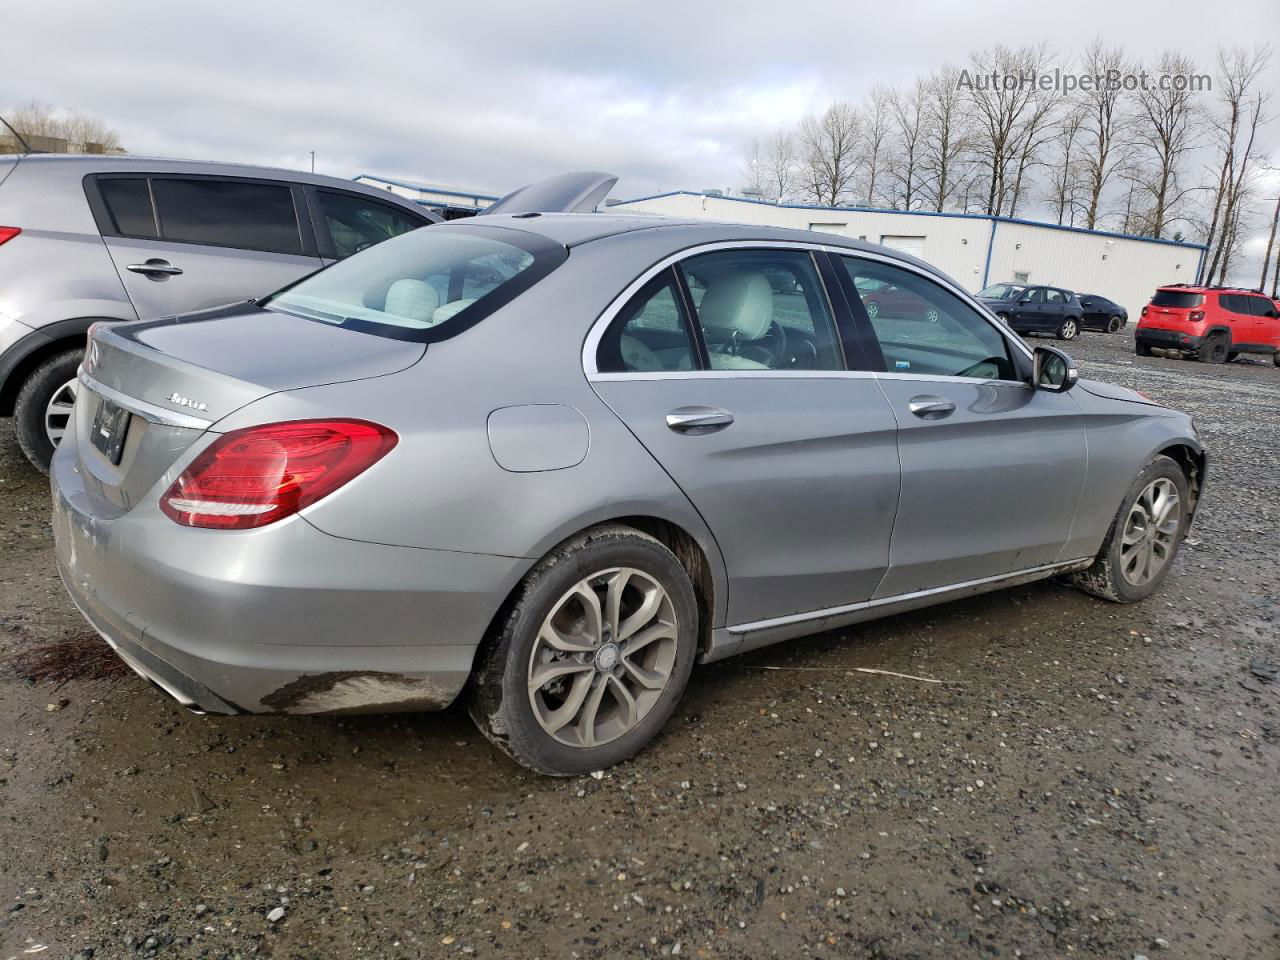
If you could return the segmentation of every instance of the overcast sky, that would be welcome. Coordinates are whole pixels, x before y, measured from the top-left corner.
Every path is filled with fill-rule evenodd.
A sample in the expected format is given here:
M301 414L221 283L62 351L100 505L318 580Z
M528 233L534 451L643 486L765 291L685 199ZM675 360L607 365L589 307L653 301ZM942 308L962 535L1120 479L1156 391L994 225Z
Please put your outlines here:
M1047 41L1064 53L1079 50L1097 33L1142 57L1171 47L1202 58L1203 72L1213 74L1215 45L1280 38L1280 5L1274 0L1240 0L1206 5L1202 0L964 3L930 0L891 3L635 2L473 0L463 3L246 2L238 0L168 6L122 0L1 0L0 55L5 75L0 106L36 99L94 114L113 125L131 153L264 163L306 169L314 149L319 172L346 177L365 172L430 181L497 193L565 169L604 169L622 176L614 195L628 197L668 189L741 186L742 155L750 141L838 99L860 99L874 82L904 83L988 44ZM1280 164L1280 119L1267 130L1266 145ZM1275 63L1267 83L1280 88L1280 63Z

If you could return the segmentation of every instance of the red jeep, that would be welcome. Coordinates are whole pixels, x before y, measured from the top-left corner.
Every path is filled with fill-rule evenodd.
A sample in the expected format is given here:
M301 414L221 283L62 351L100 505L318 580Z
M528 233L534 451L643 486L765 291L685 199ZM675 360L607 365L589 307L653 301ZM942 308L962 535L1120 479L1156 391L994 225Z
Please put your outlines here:
M1211 363L1232 361L1241 353L1271 354L1276 365L1280 367L1280 304L1256 291L1243 289L1176 284L1159 288L1141 314L1135 333L1135 351L1138 356L1150 356L1153 349L1174 351Z

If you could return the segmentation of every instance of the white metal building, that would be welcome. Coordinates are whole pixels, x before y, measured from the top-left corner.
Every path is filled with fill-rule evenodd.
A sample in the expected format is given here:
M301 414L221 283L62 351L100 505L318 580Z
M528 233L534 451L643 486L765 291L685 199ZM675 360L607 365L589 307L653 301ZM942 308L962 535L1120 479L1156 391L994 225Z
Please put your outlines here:
M973 293L995 282L1008 281L1056 285L1076 292L1103 295L1127 307L1132 323L1158 286L1171 283L1194 283L1204 251L1203 245L1131 236L987 215L899 211L773 203L750 199L678 191L617 203L609 211L642 211L674 216L807 229L860 238L908 252L936 266Z

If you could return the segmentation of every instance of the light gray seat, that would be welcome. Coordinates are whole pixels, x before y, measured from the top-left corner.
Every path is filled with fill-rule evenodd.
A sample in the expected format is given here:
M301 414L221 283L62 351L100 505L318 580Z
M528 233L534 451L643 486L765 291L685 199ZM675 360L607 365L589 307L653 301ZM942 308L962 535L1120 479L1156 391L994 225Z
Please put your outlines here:
M439 308L439 296L434 286L415 279L401 279L392 283L388 289L384 305L384 312L409 320L426 327L435 324L434 316Z
M713 278L708 284L698 309L700 323L706 332L712 369L730 370L769 369L767 364L738 355L725 348L761 340L772 327L774 305L772 288L767 278L761 273L733 272Z

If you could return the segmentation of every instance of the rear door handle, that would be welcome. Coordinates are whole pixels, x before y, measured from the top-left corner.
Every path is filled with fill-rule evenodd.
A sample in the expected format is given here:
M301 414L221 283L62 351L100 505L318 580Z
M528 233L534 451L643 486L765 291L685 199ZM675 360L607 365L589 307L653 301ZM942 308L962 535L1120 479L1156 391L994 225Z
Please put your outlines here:
M152 258L143 263L126 265L126 270L148 276L153 279L160 279L164 277L184 274L182 268L172 265L167 260Z
M734 423L734 416L729 412L719 408L703 406L684 406L671 411L666 417L666 424L673 431L690 434L701 434L724 428Z
M909 400L909 409L912 414L923 419L942 419L952 414L956 410L954 402L942 397L927 395L919 395Z

